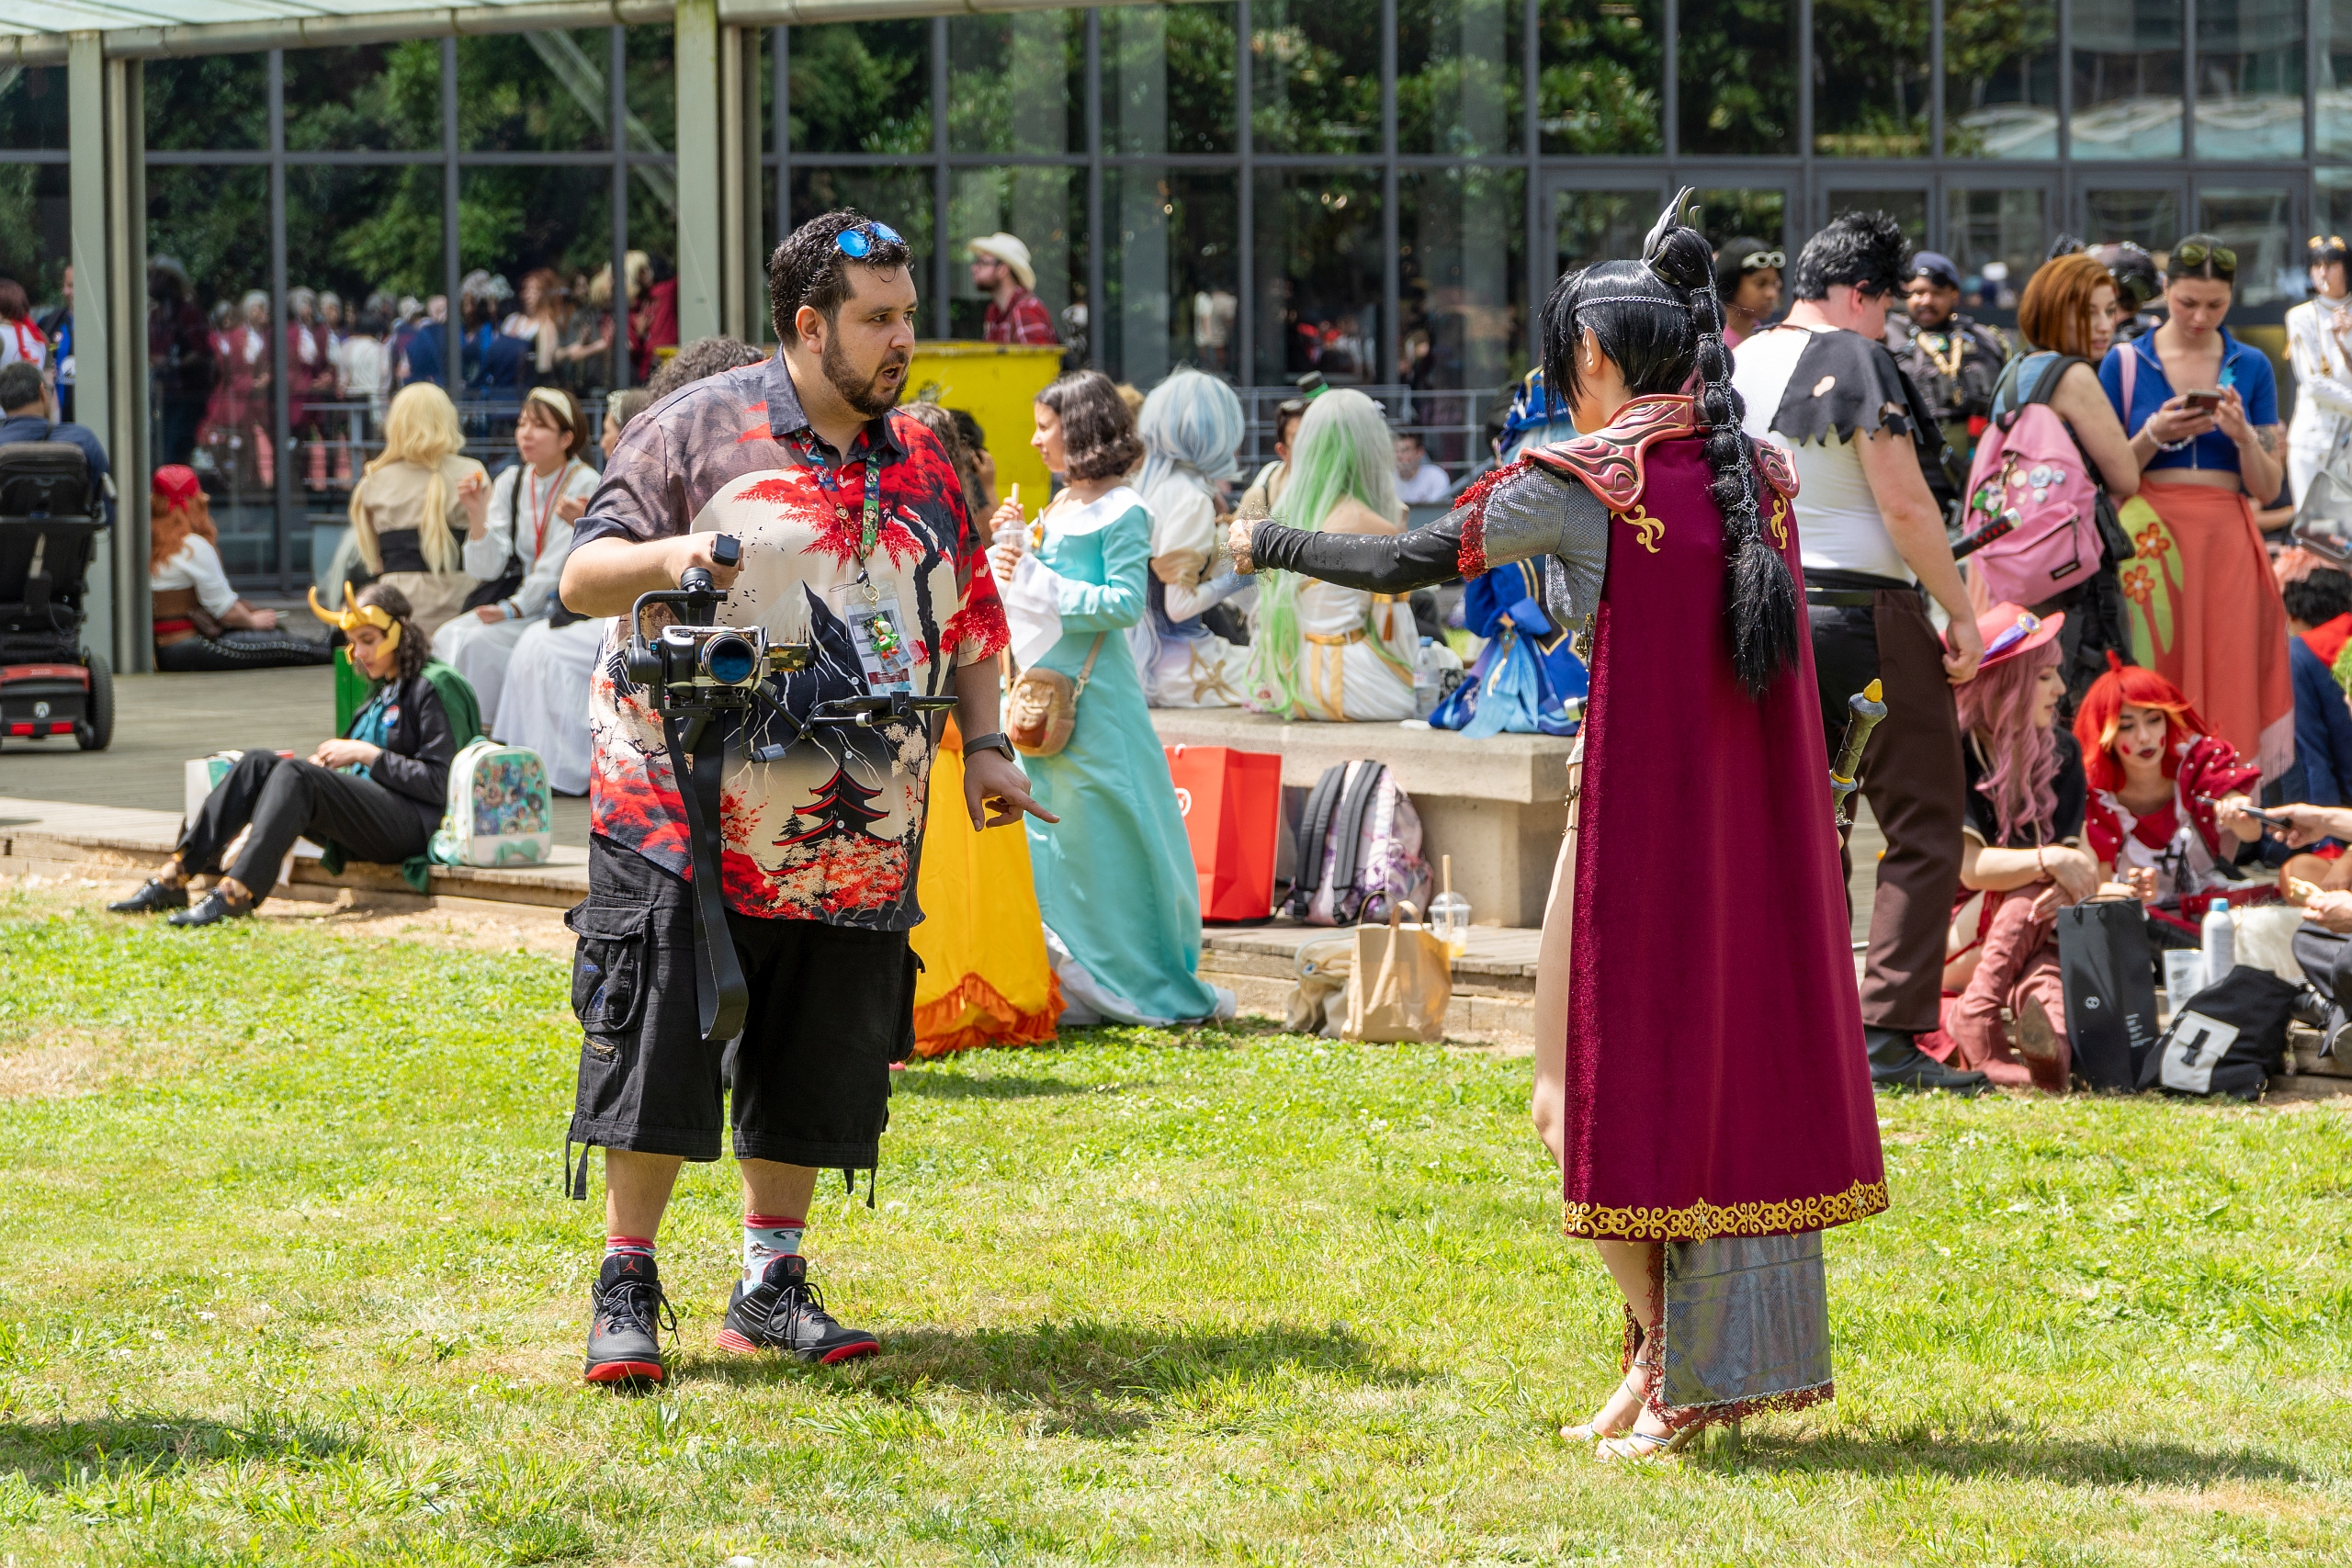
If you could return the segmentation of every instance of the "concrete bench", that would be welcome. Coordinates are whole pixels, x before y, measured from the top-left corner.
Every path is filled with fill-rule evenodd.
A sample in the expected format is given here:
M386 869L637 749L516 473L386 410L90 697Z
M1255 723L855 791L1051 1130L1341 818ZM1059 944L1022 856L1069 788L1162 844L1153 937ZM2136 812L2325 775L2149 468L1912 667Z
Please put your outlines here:
M1423 826L1425 853L1434 868L1442 853L1453 856L1453 889L1470 901L1475 924L1532 928L1540 924L1566 819L1566 767L1573 739L1511 734L1468 741L1454 732L1384 724L1298 722L1228 709L1154 709L1154 726L1165 745L1215 746L1280 754L1290 818L1295 821L1304 794L1329 766L1366 757L1383 761L1411 798Z

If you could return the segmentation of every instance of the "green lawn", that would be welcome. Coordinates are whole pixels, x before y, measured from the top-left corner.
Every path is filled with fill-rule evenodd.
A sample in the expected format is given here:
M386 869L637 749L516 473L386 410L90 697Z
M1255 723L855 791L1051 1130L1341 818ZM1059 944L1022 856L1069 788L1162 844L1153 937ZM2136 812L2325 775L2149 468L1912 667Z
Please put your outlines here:
M1885 1101L1894 1211L1829 1238L1841 1398L1664 1472L1604 1469L1553 1436L1612 1382L1617 1314L1589 1249L1560 1239L1555 1186L1525 1122L1526 1062L1236 1032L1100 1032L1047 1050L978 1054L903 1076L874 1211L828 1188L809 1250L842 1315L883 1333L886 1355L843 1371L741 1364L712 1349L739 1236L730 1169L693 1169L662 1254L683 1314L678 1377L658 1397L627 1398L582 1385L576 1366L601 1211L559 1195L573 1052L560 959L344 938L274 921L187 934L16 897L0 899L0 1151L6 1177L0 1314L0 1562L71 1563L968 1562L1498 1563L1561 1562L2340 1563L2352 1559L2352 1270L2345 1241L2352 1100L2270 1111L2152 1101Z

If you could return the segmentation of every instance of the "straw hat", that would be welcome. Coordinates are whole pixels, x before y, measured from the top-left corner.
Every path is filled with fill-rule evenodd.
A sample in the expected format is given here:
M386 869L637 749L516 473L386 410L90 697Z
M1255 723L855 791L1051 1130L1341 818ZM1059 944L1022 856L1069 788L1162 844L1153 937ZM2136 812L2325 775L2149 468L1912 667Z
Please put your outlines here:
M967 251L976 255L986 255L1002 262L1011 267L1018 283L1024 288L1035 289L1035 276L1029 250L1020 239L1007 232L1000 231L967 243Z

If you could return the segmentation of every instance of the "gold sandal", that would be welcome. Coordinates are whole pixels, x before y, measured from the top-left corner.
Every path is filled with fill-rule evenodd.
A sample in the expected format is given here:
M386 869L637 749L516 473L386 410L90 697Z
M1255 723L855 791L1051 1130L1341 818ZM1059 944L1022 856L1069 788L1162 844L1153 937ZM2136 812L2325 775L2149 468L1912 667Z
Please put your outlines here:
M1634 1430L1622 1436L1603 1438L1597 1446L1596 1457L1604 1461L1620 1461L1634 1463L1657 1463L1678 1455L1701 1428L1693 1424L1664 1436Z
M1572 1442L1588 1442L1617 1437L1631 1427L1604 1430L1600 1424L1601 1412L1596 1412L1592 1419L1578 1425L1561 1427L1559 1435L1562 1439ZM1620 1392L1634 1392L1639 1405L1640 1391L1633 1387L1634 1372L1648 1369L1652 1363L1636 1360L1621 1381Z

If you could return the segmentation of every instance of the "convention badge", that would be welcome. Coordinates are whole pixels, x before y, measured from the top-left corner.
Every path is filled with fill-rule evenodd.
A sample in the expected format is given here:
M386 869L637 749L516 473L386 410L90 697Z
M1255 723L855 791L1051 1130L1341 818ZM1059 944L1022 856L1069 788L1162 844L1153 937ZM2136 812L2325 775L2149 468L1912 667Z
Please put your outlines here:
M842 613L857 653L869 695L912 693L913 650L895 588L886 594L871 581L850 585L849 603Z

